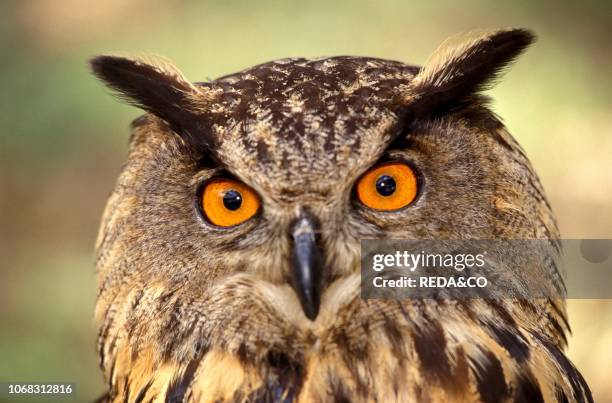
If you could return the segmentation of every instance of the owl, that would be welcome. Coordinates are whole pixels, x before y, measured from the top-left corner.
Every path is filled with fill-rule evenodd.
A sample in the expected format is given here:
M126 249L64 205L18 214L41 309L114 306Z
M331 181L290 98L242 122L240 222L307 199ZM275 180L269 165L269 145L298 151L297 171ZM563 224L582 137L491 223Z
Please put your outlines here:
M591 392L582 376L564 354L569 330L564 298L504 299L364 299L360 292L361 239L559 239L555 218L537 176L524 152L489 107L483 92L534 39L533 33L520 28L457 35L443 43L422 67L369 57L290 58L269 62L207 82L191 82L166 60L99 56L91 61L93 73L124 100L147 112L133 122L128 157L106 207L96 245L98 354L109 392L100 401L127 402L592 402ZM544 258L532 281L563 286Z

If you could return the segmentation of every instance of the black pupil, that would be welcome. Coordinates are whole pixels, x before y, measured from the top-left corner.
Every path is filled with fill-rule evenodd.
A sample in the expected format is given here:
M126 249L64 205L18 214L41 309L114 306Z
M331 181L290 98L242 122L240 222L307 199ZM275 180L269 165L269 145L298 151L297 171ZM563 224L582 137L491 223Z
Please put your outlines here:
M394 179L390 176L386 175L382 175L377 179L376 184L376 188L377 192L383 196L390 196L395 192L396 188L396 183Z
M234 211L240 208L240 207L242 203L242 197L240 193L238 191L234 190L229 190L224 194L223 199L224 206L228 209Z

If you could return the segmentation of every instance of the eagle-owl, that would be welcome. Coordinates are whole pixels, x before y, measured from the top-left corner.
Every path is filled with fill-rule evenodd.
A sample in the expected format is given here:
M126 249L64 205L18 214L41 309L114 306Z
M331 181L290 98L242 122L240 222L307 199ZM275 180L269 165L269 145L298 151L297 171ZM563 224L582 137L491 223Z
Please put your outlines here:
M134 122L128 159L106 207L96 247L98 290L96 320L99 327L98 352L109 390L103 402L353 402L592 401L588 385L563 353L569 328L563 299L441 299L371 300L360 297L360 239L557 239L560 235L540 182L522 149L490 110L481 92L533 41L533 34L520 28L465 34L445 41L422 67L368 57L291 58L269 62L208 82L190 83L170 62L107 56L92 59L93 73L123 98L148 112ZM559 281L545 275L546 263L542 261L542 276L533 281Z

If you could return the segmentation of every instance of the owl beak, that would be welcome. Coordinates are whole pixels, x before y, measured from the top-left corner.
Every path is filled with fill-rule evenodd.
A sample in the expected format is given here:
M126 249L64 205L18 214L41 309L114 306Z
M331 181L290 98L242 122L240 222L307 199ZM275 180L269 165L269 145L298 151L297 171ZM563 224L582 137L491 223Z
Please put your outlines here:
M309 216L302 215L294 224L291 232L293 240L293 287L298 296L303 310L305 314L309 319L314 320L318 315L320 303L321 263L321 258L319 249L316 243L315 228L314 220Z

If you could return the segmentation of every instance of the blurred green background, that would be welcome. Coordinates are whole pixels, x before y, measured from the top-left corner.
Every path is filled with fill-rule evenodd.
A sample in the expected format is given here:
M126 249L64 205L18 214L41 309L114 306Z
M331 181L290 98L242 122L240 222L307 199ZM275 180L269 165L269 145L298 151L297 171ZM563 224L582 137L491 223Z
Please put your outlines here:
M1 381L76 381L77 401L87 401L104 390L94 348L96 335L92 320L95 292L93 246L102 209L127 152L128 124L141 112L118 102L89 74L86 61L96 54L114 52L163 55L175 61L193 81L205 80L275 58L345 54L374 56L421 64L443 39L457 32L480 28L515 26L532 28L540 38L491 93L494 107L523 146L541 176L566 238L595 237L612 238L612 47L612 3L608 1L558 2L487 2L478 0L429 2L390 1L184 1L180 2L107 0L101 1L54 0L4 1L0 5L0 373ZM612 303L605 301L570 301L570 317L574 332L568 352L589 381L597 401L612 401L609 364L612 359Z

